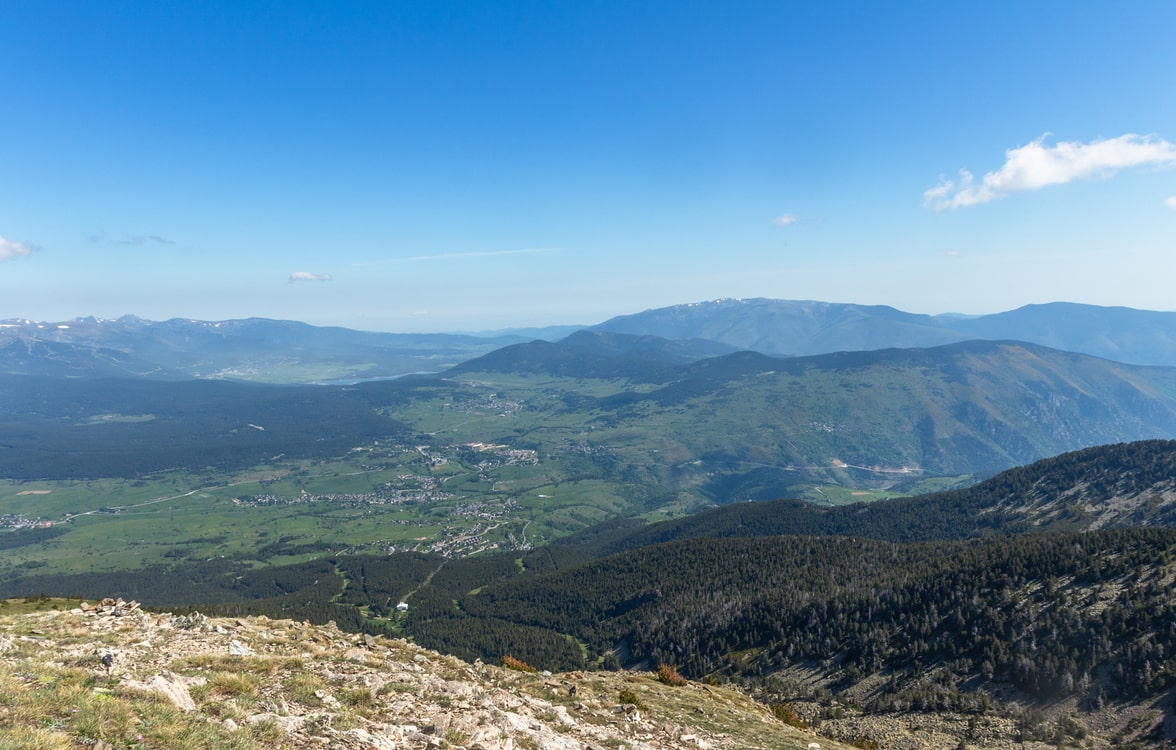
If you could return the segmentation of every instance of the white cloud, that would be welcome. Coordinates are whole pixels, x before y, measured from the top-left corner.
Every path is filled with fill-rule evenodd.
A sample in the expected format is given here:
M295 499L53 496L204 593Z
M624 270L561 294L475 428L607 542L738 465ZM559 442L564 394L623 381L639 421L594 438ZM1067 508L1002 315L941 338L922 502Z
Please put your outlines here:
M773 219L771 222L777 226L784 227L794 224L798 221L798 217L793 214L787 213Z
M1171 208L1176 209L1176 194L1165 199L1164 202L1165 205Z
M299 281L330 281L334 278L330 274L324 273L317 273L302 271L291 272L288 282L293 283Z
M1176 145L1153 136L1126 134L1113 139L1096 140L1089 143L1061 142L1051 146L1045 143L1046 134L1027 145L1006 151L1006 161L999 170L986 173L978 184L968 169L961 169L958 183L942 178L938 185L924 192L924 204L936 210L943 210L981 204L1016 193L1037 190L1044 187L1094 177L1108 177L1119 169L1138 166L1176 165Z
M32 248L20 242L5 239L4 237L0 236L0 260L6 260L18 257L26 256L31 254Z

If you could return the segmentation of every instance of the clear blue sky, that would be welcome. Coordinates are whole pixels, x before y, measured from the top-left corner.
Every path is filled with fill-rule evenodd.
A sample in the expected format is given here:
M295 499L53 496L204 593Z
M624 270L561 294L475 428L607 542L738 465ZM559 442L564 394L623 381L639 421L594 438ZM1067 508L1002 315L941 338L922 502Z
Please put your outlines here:
M385 331L447 331L592 322L649 308L728 296L888 304L907 311L983 313L1057 300L1173 311L1176 301L1176 2L440 2L71 2L7 0L0 13L0 316L55 321L77 316L222 319L258 316Z

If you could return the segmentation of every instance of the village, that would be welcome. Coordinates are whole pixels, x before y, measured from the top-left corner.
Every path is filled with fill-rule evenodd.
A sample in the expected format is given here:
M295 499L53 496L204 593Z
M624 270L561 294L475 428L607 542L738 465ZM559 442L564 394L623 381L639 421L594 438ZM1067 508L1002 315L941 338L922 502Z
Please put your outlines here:
M515 520L519 505L518 500L495 491L487 495L477 490L470 494L444 487L462 483L462 476L477 483L491 480L494 469L506 466L538 466L540 462L538 451L489 442L472 442L442 447L417 445L406 450L415 454L428 473L403 472L371 490L359 492L315 492L306 488L293 493L266 492L235 497L231 502L242 508L327 504L350 508L381 506L417 506L428 511L421 518L388 518L386 523L435 529L425 537L411 541L378 540L371 544L385 554L410 551L428 552L449 556L462 556L506 546L516 550L529 548L526 536L526 524ZM384 470L377 462L362 464L364 473ZM448 519L437 524L440 516Z
M20 514L4 514L0 516L0 528L16 530L38 528L49 528L54 524L50 521L38 518L34 519L30 519Z
M306 504L326 502L339 504L348 507L356 507L366 505L394 505L424 502L441 502L451 500L454 495L438 490L439 481L434 477L411 474L403 474L398 476L399 481L416 485L408 487L393 487L391 482L387 483L377 491L358 493L311 493L303 489L298 495L282 496L268 493L234 498L233 503L248 507Z

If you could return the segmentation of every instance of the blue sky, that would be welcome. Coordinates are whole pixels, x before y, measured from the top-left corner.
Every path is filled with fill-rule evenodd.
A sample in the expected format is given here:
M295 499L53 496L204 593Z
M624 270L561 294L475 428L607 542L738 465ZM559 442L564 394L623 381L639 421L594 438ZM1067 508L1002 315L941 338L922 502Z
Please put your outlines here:
M887 304L912 312L988 313L1053 300L1176 310L1176 2L807 2L721 3L663 2L12 2L0 4L0 317L59 321L77 316L222 319L258 316L385 331L449 331L592 322L649 308L728 296Z

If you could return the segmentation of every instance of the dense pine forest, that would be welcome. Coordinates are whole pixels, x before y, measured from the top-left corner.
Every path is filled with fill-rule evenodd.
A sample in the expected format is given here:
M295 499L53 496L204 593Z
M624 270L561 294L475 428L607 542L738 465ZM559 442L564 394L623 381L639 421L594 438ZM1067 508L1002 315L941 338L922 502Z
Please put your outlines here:
M309 386L263 386L227 381L160 382L148 380L90 379L50 379L3 375L0 382L0 476L15 480L137 477L178 467L217 473L242 469L282 454L294 457L325 457L343 454L361 442L405 432L402 424L375 412L369 404L341 390Z
M872 674L889 674L890 685L879 698L879 707L904 701L916 708L939 708L935 701L964 701L959 686L1008 685L1040 701L1075 693L1090 701L1153 694L1176 683L1176 604L1170 595L1176 568L1176 529L1003 536L969 542L900 544L843 537L696 538L640 549L560 573L510 580L458 601L471 616L495 617L573 635L603 656L622 643L630 663L673 664L693 678L716 674L763 678L788 665L817 665L845 686ZM924 677L932 673L938 687L930 693Z

